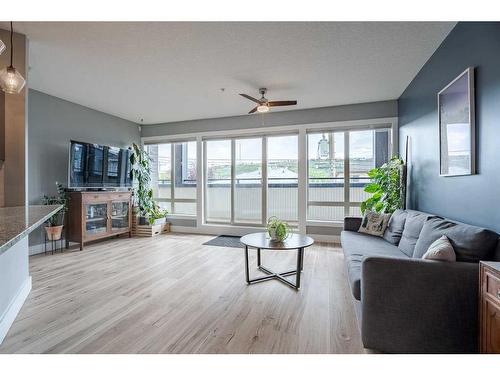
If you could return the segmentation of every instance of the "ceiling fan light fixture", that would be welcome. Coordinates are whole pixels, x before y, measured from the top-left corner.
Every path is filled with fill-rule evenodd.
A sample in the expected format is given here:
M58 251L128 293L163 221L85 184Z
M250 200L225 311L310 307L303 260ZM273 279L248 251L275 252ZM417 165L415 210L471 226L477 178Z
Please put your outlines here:
M268 105L266 104L262 104L257 107L257 112L262 113L270 112L269 111L270 109Z

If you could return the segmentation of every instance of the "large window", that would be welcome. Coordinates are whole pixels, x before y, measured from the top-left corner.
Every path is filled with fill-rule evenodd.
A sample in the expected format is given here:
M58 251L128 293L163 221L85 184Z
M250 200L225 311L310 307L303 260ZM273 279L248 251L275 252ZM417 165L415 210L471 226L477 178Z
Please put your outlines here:
M149 154L152 160L152 177L153 195L155 199L161 207L167 209L171 214L186 215L196 215L196 193L197 171L196 142L190 141L186 142L158 144L147 145L146 150Z
M146 150L153 160L152 186L155 200L171 214L195 216L202 215L203 223L248 226L264 226L270 216L275 216L297 226L302 218L309 226L316 222L341 222L345 216L360 216L360 203L369 196L363 191L369 180L368 173L371 169L386 162L391 154L392 139L390 127L375 128L350 128L318 130L310 129L307 134L295 132L290 133L252 134L223 138L199 138L200 145L195 141L173 142L147 145ZM299 202L299 192L304 195L304 202ZM307 176L306 181L299 180L299 175ZM299 165L307 166L306 170L299 171ZM203 202L197 202L197 196L203 196ZM203 172L203 176L197 176L198 169ZM305 212L299 211L299 207L306 207ZM198 148L201 153L198 160Z
M288 135L286 136L272 136L267 139L267 164L268 186L268 217L275 216L287 221L294 222L298 221L298 135Z
M298 222L298 135L287 135L285 136L265 136L238 138L226 140L208 140L204 141L206 160L205 219L207 223L227 223L237 225L264 225L270 216L276 216L291 222Z
M205 142L206 168L205 211L205 218L207 222L214 222L231 223L231 210L232 190L231 179L232 173L231 140L214 140Z
M360 216L360 203L367 198L368 194L364 192L364 188L369 181L368 172L376 166L380 166L388 160L390 148L390 129L384 129L372 130L308 133L308 208L307 219L314 221L340 221L347 215Z

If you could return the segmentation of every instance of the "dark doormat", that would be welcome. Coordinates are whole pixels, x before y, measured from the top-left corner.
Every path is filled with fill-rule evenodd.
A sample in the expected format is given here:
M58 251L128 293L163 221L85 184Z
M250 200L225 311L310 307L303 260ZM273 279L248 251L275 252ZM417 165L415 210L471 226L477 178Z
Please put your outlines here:
M238 248L244 248L240 241L241 237L237 236L220 235L202 244L204 245L225 247Z

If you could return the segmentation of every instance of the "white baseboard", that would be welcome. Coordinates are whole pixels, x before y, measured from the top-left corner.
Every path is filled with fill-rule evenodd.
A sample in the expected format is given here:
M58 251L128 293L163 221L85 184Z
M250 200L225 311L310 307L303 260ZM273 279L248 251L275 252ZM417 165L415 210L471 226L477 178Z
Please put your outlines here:
M313 234L307 234L316 241L319 242L324 242L340 244L340 236L336 235L331 235Z
M263 228L239 227L223 226L214 226L204 225L206 226L197 227L171 226L171 232L191 234L216 235L228 235L241 236L253 232L266 230ZM336 243L340 243L340 236L335 235L307 234L316 241L321 242Z
M29 275L11 303L3 315L0 319L0 344L2 343L9 330L30 292L32 287L32 279Z

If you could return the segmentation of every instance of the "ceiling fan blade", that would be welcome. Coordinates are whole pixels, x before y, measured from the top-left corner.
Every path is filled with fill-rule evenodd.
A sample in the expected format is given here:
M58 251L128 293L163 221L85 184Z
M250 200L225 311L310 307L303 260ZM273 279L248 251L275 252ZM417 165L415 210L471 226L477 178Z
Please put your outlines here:
M257 106L253 108L248 114L252 114L252 113L256 112L258 107Z
M268 104L270 107L283 106L296 105L297 103L297 101L295 100L291 101L269 101Z
M261 103L261 101L246 94L238 94L241 95L243 97L244 97L259 104Z

